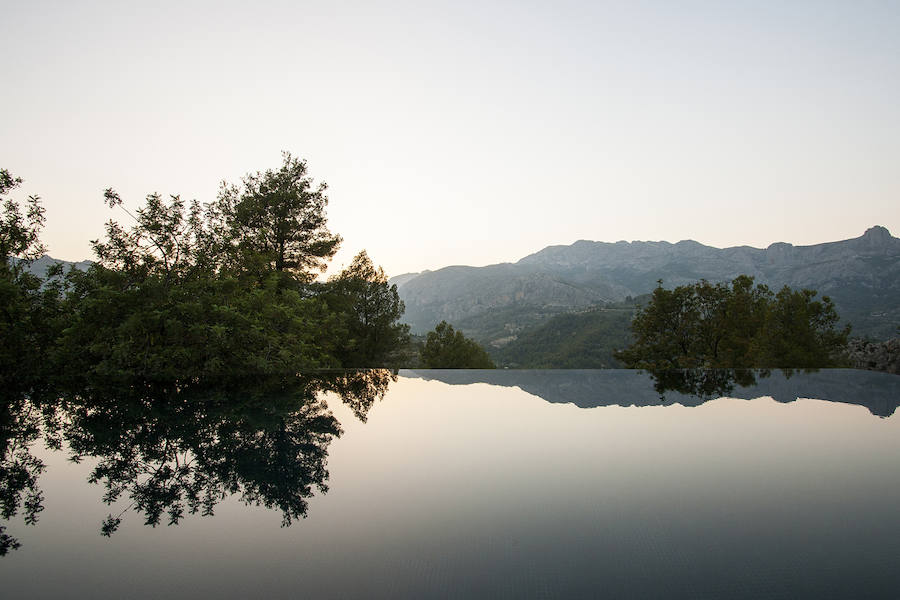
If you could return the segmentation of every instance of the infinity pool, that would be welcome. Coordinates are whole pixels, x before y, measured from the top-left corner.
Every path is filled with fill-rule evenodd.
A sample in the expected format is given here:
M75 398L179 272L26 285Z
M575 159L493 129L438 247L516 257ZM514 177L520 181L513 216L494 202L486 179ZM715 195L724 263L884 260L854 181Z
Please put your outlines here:
M633 371L383 371L345 374L339 384L264 387L187 397L182 390L159 397L74 398L53 409L22 404L9 409L3 471L5 556L0 556L0 588L5 598L154 598L169 597L264 598L896 598L900 593L900 421L894 411L900 401L900 376L843 370L787 374L779 372L670 381Z

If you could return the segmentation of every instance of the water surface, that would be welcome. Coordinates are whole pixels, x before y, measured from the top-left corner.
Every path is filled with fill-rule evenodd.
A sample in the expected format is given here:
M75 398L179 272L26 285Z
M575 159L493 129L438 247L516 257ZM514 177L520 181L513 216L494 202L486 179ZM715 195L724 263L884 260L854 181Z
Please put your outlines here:
M895 411L900 395L897 376L851 371L767 375L729 382L732 397L710 397L701 384L682 382L676 392L635 371L491 372L428 371L378 375L331 385L202 401L177 395L161 400L72 402L53 441L36 438L27 446L30 455L46 464L36 480L44 501L33 526L23 522L24 506L2 524L22 545L0 558L4 597L346 597L895 598L900 587L900 429ZM119 522L102 536L110 515Z

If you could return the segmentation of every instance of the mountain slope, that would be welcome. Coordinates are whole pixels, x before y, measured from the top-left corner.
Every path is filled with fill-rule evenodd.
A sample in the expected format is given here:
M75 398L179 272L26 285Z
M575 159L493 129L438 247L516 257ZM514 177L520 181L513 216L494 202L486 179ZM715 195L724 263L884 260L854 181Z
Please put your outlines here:
M571 245L547 247L514 263L479 267L450 267L417 275L405 274L398 291L406 305L405 321L416 331L428 330L441 320L457 323L490 312L508 309L565 312L650 292L661 278L667 288L703 279L726 282L743 273L776 290L786 285L796 288L810 288L832 297L843 319L854 324L854 334L885 338L894 335L900 319L900 240L878 225L857 238L808 246L775 243L764 249L745 246L718 249L689 240L676 243L660 242L604 242L578 241ZM465 331L485 343L491 343L476 331Z
M47 255L43 255L35 260L24 269L33 275L41 278L45 277L49 268L56 265L61 265L64 273L74 268L78 270L85 271L93 264L92 261L86 261L73 262L53 258ZM14 264L20 259L14 258L10 258L11 262Z

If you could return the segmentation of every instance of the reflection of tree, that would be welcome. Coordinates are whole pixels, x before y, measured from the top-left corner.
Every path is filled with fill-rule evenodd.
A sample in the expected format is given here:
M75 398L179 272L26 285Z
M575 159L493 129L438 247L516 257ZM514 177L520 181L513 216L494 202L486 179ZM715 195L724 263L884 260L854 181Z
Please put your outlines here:
M757 370L749 369L679 369L677 370L653 370L649 372L654 382L654 388L662 399L666 391L671 391L704 399L718 398L732 393L736 385L747 387L757 384L757 377L764 378L769 376L770 371L762 369Z
M656 392L660 394L660 398L664 397L665 392L672 391L682 394L689 395L705 400L727 396L733 392L735 385L746 388L756 385L758 379L766 379L772 374L772 369L682 369L678 370L655 370L648 371L652 378ZM790 379L794 374L802 371L788 368L779 370L786 379ZM814 373L818 369L801 369L805 373Z
M238 495L244 503L280 509L284 527L307 514L307 501L318 490L326 493L328 445L342 432L339 424L317 392L324 390L337 392L363 422L374 400L381 397L397 375L384 369L294 378L265 378L226 388L203 385L96 389L69 396L66 401L65 437L76 461L88 456L99 459L89 479L105 486L104 501L111 506L126 497L131 503L104 521L101 534L109 536L116 530L128 509L143 514L146 525L177 524L187 514L212 515L216 504L229 495Z
M389 385L397 380L397 371L385 369L369 369L371 370L342 371L323 376L322 383L322 389L338 394L346 405L350 407L356 417L362 422L366 422L368 412L376 400L382 398L386 392Z
M29 452L30 445L41 435L41 413L33 403L21 396L14 397L10 394L1 394L0 399L0 517L8 521L22 510L23 518L26 525L34 525L37 521L38 515L43 509L43 495L38 486L38 478L45 468L44 463ZM16 538L6 533L5 526L0 526L0 556L6 555L9 550L19 548L20 544Z
M76 460L89 456L100 458L89 479L106 487L105 502L111 505L126 494L132 501L118 516L109 515L101 532L108 536L119 526L122 515L131 508L144 515L147 525L156 526L165 517L168 524L176 524L187 514L211 515L216 504L230 494L239 494L244 503L280 508L285 526L306 514L307 500L316 490L327 491L327 445L341 433L339 423L316 397L314 388L307 379L267 379L225 389L202 386L91 391L69 399L65 436Z

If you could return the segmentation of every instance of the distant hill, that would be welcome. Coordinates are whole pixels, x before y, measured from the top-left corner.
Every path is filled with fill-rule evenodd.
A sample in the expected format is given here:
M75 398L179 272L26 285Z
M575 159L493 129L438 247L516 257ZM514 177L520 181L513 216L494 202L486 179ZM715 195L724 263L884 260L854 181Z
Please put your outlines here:
M45 277L48 269L52 266L58 264L62 264L64 272L74 268L82 271L86 271L92 263L92 261L86 261L74 262L55 259L47 255L43 255L38 259L34 261L27 267L26 271L41 278ZM10 259L15 262L17 259Z
M502 366L535 369L550 368L561 369L597 368L608 369L622 366L613 356L613 352L624 348L631 343L630 325L634 312L634 306L609 305L555 315L539 325L524 330L512 339L500 344L488 344L488 349L495 361Z
M551 246L515 262L482 267L454 266L418 274L406 274L393 279L406 306L405 321L417 332L427 331L441 320L449 321L484 344L491 344L554 316L649 293L661 278L667 288L706 279L712 282L728 281L744 273L776 290L786 285L796 288L811 288L831 297L844 321L854 324L853 334L885 339L894 336L900 320L900 240L883 227L873 226L858 238L807 246L776 243L763 250L746 246L719 249L688 240L675 243L638 241L609 243L582 240L568 246ZM465 325L481 321L478 329ZM501 322L512 313L516 318ZM495 313L501 320L487 318Z

